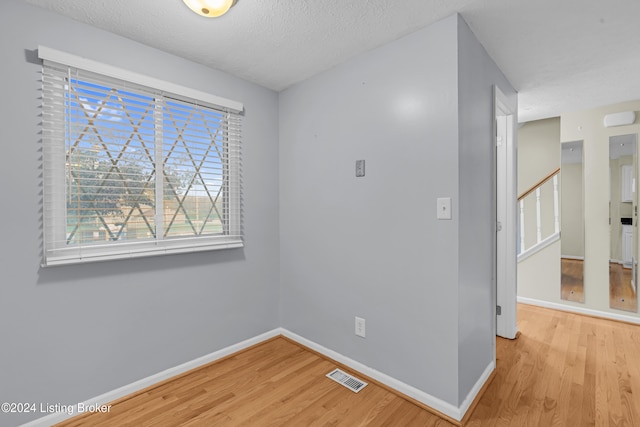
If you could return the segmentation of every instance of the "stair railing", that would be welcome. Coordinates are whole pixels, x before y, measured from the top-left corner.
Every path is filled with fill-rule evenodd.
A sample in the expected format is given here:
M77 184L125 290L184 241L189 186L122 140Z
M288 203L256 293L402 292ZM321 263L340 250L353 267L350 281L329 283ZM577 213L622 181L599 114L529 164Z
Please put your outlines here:
M518 262L522 260L559 239L560 233L559 210L559 200L558 177L561 168L558 168L548 174L525 191L518 197L519 212L518 245ZM543 237L543 231L542 220L545 207L542 203L542 187L551 180L553 184L553 206L554 232ZM535 197L536 203L536 243L526 248L525 231L525 201L530 197Z

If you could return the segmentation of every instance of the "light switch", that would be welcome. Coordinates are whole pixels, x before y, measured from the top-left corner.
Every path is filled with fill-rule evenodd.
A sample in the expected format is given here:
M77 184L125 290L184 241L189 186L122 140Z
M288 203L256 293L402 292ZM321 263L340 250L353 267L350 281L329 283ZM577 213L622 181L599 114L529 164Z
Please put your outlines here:
M365 160L356 160L356 177L364 177L365 175Z
M437 218L443 220L452 220L451 207L451 197L446 197L444 198L437 198Z

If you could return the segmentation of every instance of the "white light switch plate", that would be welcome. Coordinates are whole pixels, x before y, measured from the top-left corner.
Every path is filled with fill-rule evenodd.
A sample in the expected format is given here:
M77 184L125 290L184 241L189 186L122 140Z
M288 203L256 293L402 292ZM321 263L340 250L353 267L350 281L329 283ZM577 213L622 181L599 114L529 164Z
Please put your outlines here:
M356 316L355 319L355 335L365 338L366 336L366 322L364 318L361 318Z
M451 207L451 197L446 197L444 198L437 198L437 218L444 220L452 220Z

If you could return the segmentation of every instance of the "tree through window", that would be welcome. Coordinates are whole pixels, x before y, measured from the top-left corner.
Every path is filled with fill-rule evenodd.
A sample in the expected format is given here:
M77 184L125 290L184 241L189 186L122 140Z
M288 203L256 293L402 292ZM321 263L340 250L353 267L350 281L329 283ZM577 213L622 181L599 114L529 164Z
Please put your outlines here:
M240 203L240 117L237 113L196 100L70 67L45 61L43 75L45 264L93 260L238 246L242 245Z

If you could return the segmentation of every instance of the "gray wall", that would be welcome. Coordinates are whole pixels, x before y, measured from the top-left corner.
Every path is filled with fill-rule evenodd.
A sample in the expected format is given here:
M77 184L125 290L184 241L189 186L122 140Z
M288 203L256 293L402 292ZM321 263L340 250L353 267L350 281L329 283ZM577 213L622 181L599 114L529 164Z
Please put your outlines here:
M278 94L271 91L14 0L0 2L0 46L3 68L0 135L6 157L0 172L5 192L0 221L5 225L0 250L0 324L5 325L0 348L0 400L73 404L280 326L374 368L457 406L493 357L493 285L491 276L492 212L491 84L497 82L510 97L515 94L457 15L356 58ZM30 52L38 43L246 103L244 137L245 243L245 249L41 269L39 219L39 69ZM453 198L453 220L443 222L436 219L436 197ZM367 339L354 336L354 315L367 319ZM41 415L0 416L0 425L13 425ZM365 158L367 177L354 178L354 162Z
M493 251L495 246L495 185L493 168L495 163L493 128L493 85L497 85L510 102L513 112L517 110L517 94L460 16L458 20L459 112L459 196L460 200L459 217L459 335L458 361L459 369L459 404L463 401L480 376L495 356L495 318L487 315L493 312L496 301ZM509 262L516 264L515 252Z
M452 17L396 41L362 55L287 90L280 94L280 167L282 322L285 328L457 406L458 268L458 112L456 17ZM436 220L436 197L453 197L453 221ZM354 336L354 316L366 318L367 339ZM366 177L356 178L354 163L358 159L366 159Z
M494 242L493 139L493 84L498 83L515 108L516 94L460 17L453 16L420 31L362 55L287 90L280 94L280 162L282 326L450 403L458 407L494 357L495 321L492 314L495 298L491 253ZM436 220L436 197L452 197L453 221ZM354 336L354 315L367 319L367 339ZM366 178L354 178L354 160L366 159Z
M0 52L2 59L0 114L0 139L3 151L0 175L4 193L0 217L2 228L0 248L0 402L24 402L77 403L277 327L279 294L278 149L278 98L275 92L25 4L18 0L0 1ZM243 102L247 110L243 126L245 249L40 269L39 166L40 133L39 65L26 60L25 50L34 50L40 44ZM12 416L0 414L0 426L16 425L44 414Z

